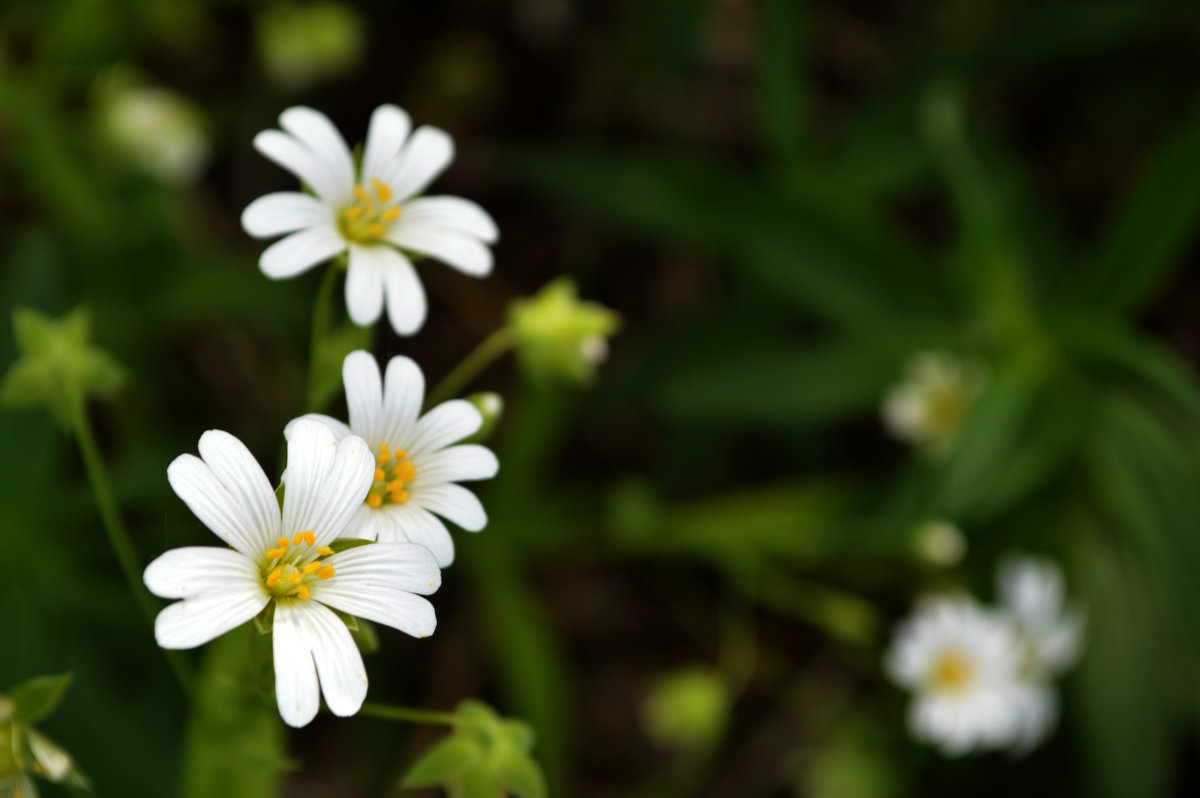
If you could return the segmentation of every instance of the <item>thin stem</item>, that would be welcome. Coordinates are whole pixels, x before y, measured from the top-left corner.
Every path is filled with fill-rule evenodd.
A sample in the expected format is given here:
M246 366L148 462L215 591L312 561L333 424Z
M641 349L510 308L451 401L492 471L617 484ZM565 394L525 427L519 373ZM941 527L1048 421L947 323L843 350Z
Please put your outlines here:
M426 401L426 407L432 407L456 396L488 366L514 346L513 336L507 327L503 327L490 335L460 362L429 394Z
M360 714L387 720L427 724L458 726L461 722L459 717L451 713L432 710L426 710L416 709L372 702L366 702L361 707Z
M313 411L319 410L318 404L320 389L317 378L319 353L321 344L329 335L332 325L332 298L340 269L331 264L325 270L314 305L312 317L312 329L308 370L307 401L306 406Z
M123 574L144 616L153 628L158 609L141 581L137 554L120 514L111 489L106 467L100 455L82 400L72 401L72 426L105 531ZM173 671L185 692L190 694L190 680L186 664L176 651L164 651Z

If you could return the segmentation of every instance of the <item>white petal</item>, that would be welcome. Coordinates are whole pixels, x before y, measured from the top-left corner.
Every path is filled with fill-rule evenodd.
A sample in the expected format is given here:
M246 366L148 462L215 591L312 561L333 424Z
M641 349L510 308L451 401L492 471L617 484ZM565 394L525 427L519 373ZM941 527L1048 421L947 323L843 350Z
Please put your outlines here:
M376 520L378 513L368 505L364 503L358 509L352 517L346 528L339 537L343 539L357 539L375 541L378 537L378 527Z
M441 572L434 557L426 547L412 543L379 543L350 548L322 560L336 571L334 578L313 584L313 596L326 589L336 587L341 591L353 591L363 586L385 586L403 591L425 595L434 593L441 586Z
M280 125L310 150L324 165L332 179L335 193L328 198L335 203L349 200L355 177L355 173L351 153L339 131L325 115L313 109L305 107L293 107L284 111L279 117Z
M317 671L301 619L303 610L299 601L289 601L276 603L273 625L273 647L277 702L281 717L289 726L300 727L308 724L316 715L319 709L320 695Z
M442 130L428 126L421 126L410 138L399 155L398 162L386 182L390 185L397 197L407 199L419 193L450 164L454 156L454 146L452 138Z
M499 232L493 219L481 206L467 199L451 196L423 196L404 204L402 219L416 225L443 229L463 233L492 245L498 240Z
M461 232L410 221L403 216L387 233L387 240L403 249L429 255L466 274L478 277L486 276L492 271L493 261L491 250L475 238Z
M284 433L285 440L289 438L292 430L297 423L303 420L314 421L322 423L329 428L335 437L339 441L352 433L350 427L343 422L339 420L326 415L314 413L309 413L292 420L285 426Z
M427 482L431 484L488 479L494 477L498 473L499 464L495 455L491 450L479 445L468 444L451 447L425 455L421 459L419 477L422 483Z
M253 506L243 501L225 485L209 465L194 455L187 454L177 457L168 468L168 481L175 492L204 524L219 537L247 556L255 557L262 551L265 543L274 540L279 530L278 520L274 520L265 528L260 525L259 511ZM253 461L247 449L243 455Z
M349 316L359 326L371 325L382 315L384 303L384 283L386 275L386 264L377 253L382 250L391 250L387 246L365 247L351 245L350 249L349 264L345 287L345 298Z
M382 379L378 365L373 355L365 351L360 350L351 353L345 357L342 371L349 417L350 427L373 445L383 440L380 435L382 423L383 401Z
M248 514L259 537L259 549L273 545L278 536L280 517L280 511L273 487L259 464L243 443L231 434L217 430L211 430L204 433L199 440L198 451L205 463L225 487L234 502Z
M159 613L155 622L155 635L158 645L165 649L190 649L208 642L250 620L266 606L270 599L262 584L254 581L245 581L237 589L230 588L218 593L210 593L197 598L188 598L170 605Z
M369 125L363 156L363 172L364 180L369 181L373 178L384 180L390 176L394 163L411 130L411 122L407 113L395 105L387 104L378 107L373 113Z
M441 521L431 513L410 501L404 505L375 510L375 521L380 543L396 543L408 541L423 546L433 554L440 568L445 568L452 564L454 559L454 544L449 532Z
M297 192L277 192L262 196L250 203L243 212L241 219L242 226L249 235L260 238L270 237L311 227L329 225L331 221L331 211L329 207L312 196Z
M262 272L271 279L284 279L297 275L338 254L346 249L345 241L333 226L328 224L320 226L307 228L286 237L268 247L261 255L259 264Z
M342 717L353 715L359 710L367 694L368 680L360 653L347 627L332 611L312 600L299 603L296 613L315 662L322 693L331 712Z
M300 421L295 424L288 440L287 479L283 511L282 534L289 536L296 532L311 530L316 538L316 545L326 545L341 533L364 500L373 480L375 461L365 441L352 434L338 443L328 427L317 421Z
M250 559L235 550L212 547L185 547L167 551L150 563L144 571L143 579L150 592L162 598L194 598L205 594L240 590L245 585L257 581L261 576L257 565Z
M385 273L386 300L389 320L396 333L403 336L413 335L423 326L427 313L427 299L422 285L414 267L409 260L400 253L392 249L380 247L390 252L390 266Z
M405 448L418 420L425 395L425 381L422 371L414 361L404 356L396 356L389 361L384 379L383 400L383 419L386 426L381 432L381 440L387 441L394 448Z
M436 451L476 433L482 424L482 417L478 409L465 400L451 400L435 407L418 421L408 448L410 457L415 453L419 455Z
M307 147L291 135L277 130L267 130L256 135L253 141L254 147L266 157L293 173L301 182L312 188L324 202L336 208L345 202L346 198L335 175L328 168L327 164Z
M414 485L411 495L411 500L428 510L440 515L468 531L476 532L482 530L487 524L486 512L478 498L470 491L456 484L448 483L427 486L418 488Z

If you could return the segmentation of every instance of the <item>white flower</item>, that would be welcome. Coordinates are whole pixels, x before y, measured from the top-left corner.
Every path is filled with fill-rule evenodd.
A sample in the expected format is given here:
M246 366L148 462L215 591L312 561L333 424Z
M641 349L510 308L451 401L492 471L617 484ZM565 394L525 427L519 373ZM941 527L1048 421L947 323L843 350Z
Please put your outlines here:
M982 381L981 370L974 364L966 363L945 352L921 352L912 357L906 367L904 379L886 394L881 408L884 427L897 439L910 443L929 456L942 457L949 453L965 419L972 399Z
M372 325L381 315L386 301L389 319L397 334L410 335L422 328L426 315L426 296L413 264L400 250L429 255L468 275L482 277L490 273L493 262L490 247L499 237L493 219L474 202L451 196L415 197L450 164L455 151L451 137L439 129L423 125L410 136L411 122L405 111L393 105L382 105L373 112L359 169L340 133L324 114L307 107L292 107L280 115L281 130L261 131L253 140L257 150L298 177L317 196L296 192L270 193L252 202L242 214L242 226L252 236L263 238L291 234L264 250L259 268L274 280L291 277L348 250L349 256L345 292L348 314L357 325Z
M1029 688L1020 681L1021 650L1018 635L1005 616L990 612L964 596L925 599L912 617L901 623L888 656L888 669L893 680L917 693L908 713L911 732L917 739L935 744L946 756L956 756L978 750L1012 747L1022 731Z
M294 425L289 438L286 488L282 511L268 479L244 444L226 432L208 431L199 439L200 458L185 453L168 467L169 483L197 517L232 548L188 547L165 552L146 568L143 579L151 592L163 598L182 599L161 611L154 624L157 643L168 650L197 647L243 624L274 602L273 639L277 702L282 717L290 726L304 726L317 715L321 693L333 714L345 716L357 713L367 693L367 679L361 656L347 628L334 609L419 636L431 635L436 624L432 605L418 595L436 591L441 575L430 553L418 545L370 544L335 553L328 545L345 529L370 487L373 466L370 452L363 440L350 436L339 443L324 425L308 422Z
M163 88L126 85L114 89L102 114L102 123L109 142L127 159L162 181L177 184L193 183L210 157L211 148L201 114L190 100L184 96Z
M443 569L454 561L454 545L451 536L435 513L471 532L485 528L488 518L478 498L456 482L491 478L498 472L498 462L491 450L476 444L451 445L475 433L483 422L482 414L469 401L453 399L420 416L425 391L424 376L414 361L400 356L390 359L384 379L373 356L363 350L346 356L343 371L350 425L324 415L310 414L289 423L285 436L304 419L323 421L339 439L354 433L367 441L376 458L375 481L344 535L385 542L412 541L430 549Z

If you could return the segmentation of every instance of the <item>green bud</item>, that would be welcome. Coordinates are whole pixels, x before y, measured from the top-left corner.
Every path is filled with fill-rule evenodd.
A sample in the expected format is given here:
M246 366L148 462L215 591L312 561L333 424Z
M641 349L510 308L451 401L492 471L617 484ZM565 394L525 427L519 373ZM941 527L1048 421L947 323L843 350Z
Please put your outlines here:
M16 733L14 721L0 722L0 784L2 784L19 770L14 747L14 737Z
M52 713L61 701L73 680L73 675L69 673L58 675L37 677L27 681L11 689L7 697L11 703L13 717L26 723L35 723Z
M56 321L32 310L18 309L13 313L19 359L10 368L0 384L0 404L15 407L43 404L49 407L63 427L69 427L75 410L90 396L112 394L120 385L123 378L122 370L113 358L90 344L89 319L85 311L78 309Z
M469 438L467 442L476 443L483 443L490 438L501 418L504 408L503 398L496 392L480 392L468 395L465 399L477 408L482 415L483 423L477 432Z
M274 5L260 13L257 20L257 40L259 57L268 76L277 83L292 88L302 88L323 79L342 75L357 63L366 49L362 20L351 6L331 2L319 2L298 6L284 4Z
M537 380L564 380L585 385L594 378L595 369L607 356L609 338L617 332L621 322L619 314L599 304L578 301L576 285L569 278L560 278L545 286L535 297L516 300L509 309L509 328L513 336L518 359L531 378Z
M661 678L648 695L643 706L643 721L647 736L660 746L684 750L701 751L708 749L720 739L725 727L731 701L728 688L719 673L705 667L694 667L676 671Z
M161 87L138 85L133 77L124 72L114 71L100 82L97 99L101 138L120 158L165 183L183 185L193 183L210 158L211 146L203 115L198 105L182 94Z
M913 544L917 555L922 559L934 565L946 567L954 565L961 561L967 550L967 541L961 530L955 525L945 520L932 520L918 526L915 531Z

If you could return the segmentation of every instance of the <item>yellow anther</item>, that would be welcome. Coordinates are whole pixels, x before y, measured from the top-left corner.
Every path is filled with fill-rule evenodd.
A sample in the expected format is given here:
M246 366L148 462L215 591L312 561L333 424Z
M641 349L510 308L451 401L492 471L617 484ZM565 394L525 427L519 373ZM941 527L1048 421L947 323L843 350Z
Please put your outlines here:
M282 549L286 549L289 544L289 540L284 537L280 537L277 541L277 546Z
M382 496L373 493L367 496L367 501L368 505L373 508L377 508L381 506L382 502Z
M310 547L314 545L315 541L315 537L314 533L310 530L303 532L303 538L305 543Z
M335 569L331 566L325 565L315 572L321 581L329 579L335 574Z
M399 449L394 453L394 457L398 460L404 460L407 456L405 450Z
M386 476L385 472L381 469L377 468L375 471L374 476L375 481L380 481L385 480Z
M31 764L31 769L35 774L40 775L44 775L46 771L45 767L39 762L35 760Z
M411 463L407 461L405 461L396 468L394 473L397 478L407 482L412 481L416 475L415 469Z
M281 548L277 548L266 551L266 556L270 559L277 559L283 557L286 552Z
M293 544L299 545L303 541L304 537L303 532L297 532L293 537Z
M353 188L353 192L358 199L364 203L369 203L371 198L361 184L356 184Z
M296 595L299 599L306 600L310 599L310 592L307 586L301 585L296 588Z
M380 223L368 223L367 228L368 232L375 236L382 236L386 229Z
M398 218L401 214L401 210L400 206L393 206L381 214L380 217L383 221L391 222Z
M371 181L379 200L385 203L389 201L392 195L392 192L389 186L378 179L375 178Z
M275 569L270 573L266 579L266 583L269 587L273 587L277 584L281 577L281 572L279 569Z
M300 582L303 578L302 574L298 572L294 572L289 575L288 579L291 584L296 584Z
M330 547L326 546L321 546L316 549L317 553L322 556L330 556L334 554L334 550Z
M390 493L389 498L396 503L405 503L408 498L408 492L401 490Z
M399 479L395 479L389 483L386 487L389 492L402 491L405 484L403 480Z
M318 561L314 561L307 564L303 569L304 575L310 575L316 571L321 567L321 563Z
M388 445L385 443L381 443L379 448L381 453L377 458L378 464L386 464L391 458L391 454Z
M362 206L355 205L347 208L343 211L343 216L348 219L353 219L359 217L363 212Z

